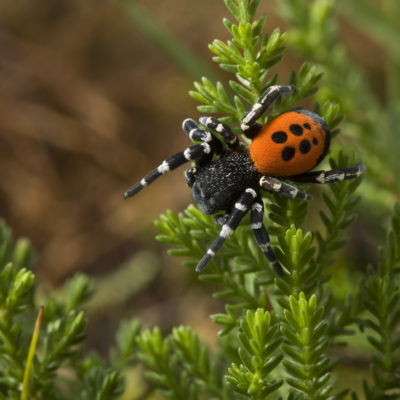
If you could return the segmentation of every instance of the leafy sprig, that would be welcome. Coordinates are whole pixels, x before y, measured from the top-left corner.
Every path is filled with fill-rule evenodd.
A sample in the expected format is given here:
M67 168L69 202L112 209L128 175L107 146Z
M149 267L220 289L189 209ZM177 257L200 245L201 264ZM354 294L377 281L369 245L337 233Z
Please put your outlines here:
M263 33L266 17L265 13L258 19L254 21L255 13L261 0L245 0L241 1L225 0L225 4L236 20L236 24L226 18L222 21L233 38L225 42L215 39L209 48L216 55L212 58L223 69L234 74L236 79L229 81L230 90L226 88L220 81L214 84L204 76L201 82L194 82L196 90L190 92L191 97L204 105L197 106L199 111L209 114L222 114L221 121L231 123L240 121L250 105L254 104L267 87L275 83L278 78L276 74L268 77L271 67L281 61L284 48L285 34L281 34L279 28L275 29L270 36ZM315 68L304 64L297 75L293 74L289 82L297 85L297 91L295 95L276 102L273 106L272 116L291 106L294 102L312 95L315 91L315 85L322 75L316 73ZM267 117L265 115L262 120L266 121Z
M154 383L158 390L166 399L200 399L205 395L209 398L229 399L234 398L229 390L223 386L221 373L216 359L210 355L208 350L195 333L189 327L176 327L170 336L163 338L159 329L147 330L142 332L137 341L140 350L137 357L150 369L146 373L147 378Z
M400 268L400 206L396 203L388 233L386 246L381 249L378 267L369 266L362 290L362 302L371 315L361 321L361 326L367 329L368 334L367 338L374 350L371 360L371 371L374 382L374 386L364 382L365 395L368 400L386 398L394 398L398 395L400 388L400 342L399 338L400 328L399 324L400 316L400 288L399 284Z
M238 352L241 362L240 364L233 363L229 369L226 378L227 382L233 387L235 391L244 395L248 398L256 400L263 399L270 394L274 392L283 384L282 380L272 378L270 374L279 364L282 359L282 354L277 354L277 350L281 342L281 338L278 335L279 325L277 321L272 318L270 312L258 309L254 312L248 310L245 317L241 322L240 326L242 330L238 335L240 344Z
M64 297L36 294L35 276L31 269L36 258L27 239L20 239L14 244L10 229L0 220L0 399L43 398L51 400L73 398L91 399L114 400L123 392L123 379L120 371L127 363L112 366L92 355L82 359L82 344L86 337L85 330L87 322L83 312L79 309L92 293L92 286L89 278L83 275L78 275L67 282L64 287ZM43 300L43 317L40 331L36 332L36 354L30 356L30 362L26 365L29 343L34 329L35 319L39 309L36 305L36 297ZM59 373L61 368L72 371L71 376L76 375L76 380L71 382L67 390ZM132 352L132 348L124 340L120 340L120 346ZM23 381L28 384L23 387Z
M290 308L285 310L284 314L286 320L281 329L285 339L282 349L288 357L282 362L290 376L287 378L287 382L291 387L295 389L295 393L301 393L304 398L315 400L321 399L334 399L334 396L329 396L332 389L331 374L334 364L331 359L327 355L327 351L330 346L330 340L326 333L328 325L326 321L323 320L324 308L317 305L317 299L315 295L311 296L308 301L302 291L297 298L293 296L289 297Z

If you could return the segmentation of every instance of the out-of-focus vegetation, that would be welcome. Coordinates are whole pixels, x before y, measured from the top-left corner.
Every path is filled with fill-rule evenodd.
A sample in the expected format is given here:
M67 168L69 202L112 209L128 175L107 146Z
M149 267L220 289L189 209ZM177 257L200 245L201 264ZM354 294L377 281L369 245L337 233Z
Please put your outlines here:
M191 198L181 174L165 177L132 201L124 202L121 194L132 183L138 180L160 160L186 146L187 142L180 128L181 120L188 116L196 117L195 103L187 94L203 69L208 76L225 78L225 73L206 61L209 57L206 45L216 37L226 39L220 19L227 14L221 1L135 1L133 9L126 3L67 0L34 2L4 0L0 8L0 212L18 235L30 236L38 254L37 273L39 278L36 302L44 299L43 286L52 289L77 271L94 274L101 290L87 304L90 318L88 345L106 353L121 316L139 315L149 324L168 328L179 323L187 323L213 347L216 328L208 319L208 314L221 312L221 303L211 300L206 285L195 285L193 273L183 276L176 259L163 256L163 249L154 244L152 222L166 207L181 211ZM384 225L394 200L399 198L398 130L400 115L399 89L400 73L397 47L399 7L397 0L375 1L266 1L261 2L259 11L268 13L267 33L271 33L276 26L288 31L286 58L276 69L281 80L288 81L291 70L297 70L304 59L315 63L324 74L317 97L321 103L327 99L338 101L346 115L339 141L358 152L368 167L368 173L359 192L363 197L361 216L350 232L351 240L333 277L332 290L338 300L359 283L367 263L376 258L375 247L380 244ZM82 306L84 299L70 300L89 289L77 277L75 289L55 289L54 294L73 303L62 306L52 301L47 301L48 318L60 316L64 311ZM81 364L81 380L88 383L82 398L90 398L105 376L109 364L100 361L90 377L87 367L96 364L94 357ZM379 272L370 271L372 277L366 286L370 294L384 293L392 282L379 279L397 258L389 254L381 257ZM353 377L366 376L366 359L361 351L335 350L344 357ZM177 352L181 343L195 343L192 348L204 351L190 331L176 328L168 341ZM127 394L147 391L136 370L127 381ZM373 369L375 384L384 386L388 378L383 373L381 363L388 359L378 357ZM119 338L124 345L137 333L138 325L124 325ZM231 369L231 383L241 384L240 359ZM114 366L125 367L124 351L129 352L128 346L111 359ZM108 380L115 395L121 390L119 376L115 375ZM147 344L161 339L157 330L142 341L143 355ZM392 315L377 312L374 317L397 327ZM257 318L267 332L270 326L265 316L248 314L247 321ZM48 353L51 358L59 331L54 327ZM25 345L17 357L19 375L23 370ZM198 365L198 373L207 374L214 361ZM365 325L380 335L379 328L372 317ZM77 330L69 334L78 338L84 323L77 320ZM382 353L390 358L395 352L386 347ZM365 302L372 316L375 310L372 303ZM368 388L371 399L380 394ZM22 343L28 344L28 335L25 331ZM312 211L310 218L313 224L317 221ZM140 252L144 248L152 250L152 254ZM323 207L316 201L312 208ZM392 359L390 368L398 368ZM381 345L372 343L379 352Z

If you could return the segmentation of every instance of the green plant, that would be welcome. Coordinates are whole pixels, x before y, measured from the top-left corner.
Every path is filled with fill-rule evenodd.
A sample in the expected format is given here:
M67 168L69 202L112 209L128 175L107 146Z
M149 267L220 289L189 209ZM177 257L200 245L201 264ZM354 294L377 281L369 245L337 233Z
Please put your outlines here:
M107 363L94 356L83 356L82 347L85 337L86 317L81 309L85 301L90 297L92 290L90 282L86 276L78 275L65 283L62 298L47 295L41 298L43 316L40 331L36 328L37 342L31 349L34 353L31 366L27 361L30 338L34 332L35 318L39 311L35 278L31 269L36 258L27 239L20 239L14 244L11 235L11 230L0 220L0 399L65 399L70 398L91 399L115 399L123 392L123 382L121 372L132 353L132 349L139 326L135 321L121 326L113 362ZM30 384L24 388L22 381Z
M354 195L360 181L335 183L322 196L326 211L321 211L320 216L325 233L320 230L304 233L299 228L303 223L307 213L307 204L266 195L265 203L269 211L269 231L274 233L280 262L291 272L282 277L277 277L265 268L265 261L261 252L249 238L250 227L244 223L229 240L207 271L198 276L200 280L222 288L213 295L225 302L226 313L210 316L214 322L221 325L222 359L229 359L233 354L223 352L233 347L231 340L239 344L239 358L233 363L224 380L233 391L252 399L263 398L274 391L290 398L334 399L343 397L347 391L334 391L331 377L337 362L331 355L330 350L343 344L343 336L353 333L355 323L371 325L370 319L364 315L368 303L359 300L366 287L349 294L341 301L334 299L329 285L330 275L327 270L334 265L337 252L347 242L343 232L354 222L353 209L360 199ZM213 83L205 78L195 84L196 89L189 94L202 104L198 108L201 112L222 114L221 120L230 123L239 122L245 111L268 86L278 81L277 75L269 76L270 68L281 61L285 36L276 29L269 37L261 33L266 17L254 18L259 1L224 1L238 23L224 19L224 24L233 37L225 43L216 39L209 47L221 68L234 74L236 79L229 81L229 90L221 82ZM162 233L157 239L180 247L168 251L173 255L189 258L184 265L194 268L209 242L217 235L218 228L210 217L204 215L194 206L189 206L185 212L176 216L169 212L155 223ZM329 2L315 1L309 17L306 2L288 2L286 12L293 16L303 6L300 21L314 19L320 30L312 29L313 39L311 44L311 34L300 43L313 49L326 46L322 34L329 30L329 24L323 25L329 17ZM278 102L264 121L288 108L298 101L316 93L316 84L322 77L315 67L304 64L297 74L293 73L289 82L297 85L297 93ZM334 135L340 133L337 128L343 117L340 113L340 103L333 95L330 99L326 90L319 97L324 104L315 106L319 113L324 116ZM387 354L385 360L374 358L373 364L386 362L386 375L377 367L372 367L377 385L389 380L380 395L394 387L397 362L387 360ZM330 160L331 167L343 167L354 162L354 157L337 150ZM390 294L381 290L378 295L395 305L397 301L397 289L393 287ZM390 351L396 343L391 335L389 346L383 338L379 351ZM276 336L275 328L270 328L271 319L280 327L280 335ZM375 391L365 384L365 394L370 397ZM279 355L270 354L281 341ZM396 326L394 314L390 315L390 327ZM282 356L286 358L281 366L280 361ZM344 100L350 96L342 93ZM378 347L373 338L368 339Z

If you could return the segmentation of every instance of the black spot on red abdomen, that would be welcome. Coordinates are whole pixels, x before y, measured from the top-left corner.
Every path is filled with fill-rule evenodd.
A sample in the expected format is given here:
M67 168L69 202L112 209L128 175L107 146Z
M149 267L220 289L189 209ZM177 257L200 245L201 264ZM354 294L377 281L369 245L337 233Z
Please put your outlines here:
M290 132L296 136L301 136L303 133L303 128L298 124L291 124L289 127Z
M311 149L311 145L309 141L305 139L301 141L299 147L300 151L302 154L306 154L309 153L310 149Z
M296 151L295 148L288 146L283 149L281 154L282 160L283 160L287 162L293 159L294 156Z
M274 142L279 144L281 143L285 143L287 140L287 135L285 132L281 131L276 131L278 132L273 133L271 137L273 141Z

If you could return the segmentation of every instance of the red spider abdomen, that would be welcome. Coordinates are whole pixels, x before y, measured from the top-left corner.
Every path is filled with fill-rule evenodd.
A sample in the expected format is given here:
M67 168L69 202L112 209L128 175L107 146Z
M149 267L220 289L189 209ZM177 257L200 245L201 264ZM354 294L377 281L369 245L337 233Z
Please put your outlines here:
M324 120L316 114L305 110L297 110L284 113L274 118L265 125L254 139L249 148L251 157L257 170L264 175L280 177L287 177L301 174L311 170L320 162L325 155L329 147L330 139L329 130Z

